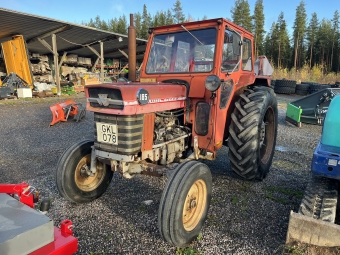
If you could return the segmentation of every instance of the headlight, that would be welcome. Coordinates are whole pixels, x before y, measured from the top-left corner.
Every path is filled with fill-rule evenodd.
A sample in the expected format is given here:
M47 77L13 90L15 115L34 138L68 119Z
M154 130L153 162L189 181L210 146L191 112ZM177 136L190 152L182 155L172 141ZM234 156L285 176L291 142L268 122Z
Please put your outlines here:
M221 81L219 77L215 75L211 75L207 77L205 81L205 85L206 89L212 92L216 91L220 86L221 85Z

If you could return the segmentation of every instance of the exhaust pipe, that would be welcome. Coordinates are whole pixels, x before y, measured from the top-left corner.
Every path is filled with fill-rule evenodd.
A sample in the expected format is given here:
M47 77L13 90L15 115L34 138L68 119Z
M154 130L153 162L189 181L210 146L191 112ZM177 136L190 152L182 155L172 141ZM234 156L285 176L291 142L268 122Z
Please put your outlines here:
M133 14L130 14L130 25L128 28L128 60L129 68L128 79L133 82L137 81L136 80L136 29L134 25L134 21Z

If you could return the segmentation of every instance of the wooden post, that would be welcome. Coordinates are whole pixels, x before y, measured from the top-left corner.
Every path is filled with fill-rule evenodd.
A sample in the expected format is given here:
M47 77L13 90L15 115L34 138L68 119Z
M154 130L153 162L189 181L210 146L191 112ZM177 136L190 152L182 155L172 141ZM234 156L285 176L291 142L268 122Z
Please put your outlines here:
M104 42L100 41L100 54L101 58L100 56L101 65L100 80L101 83L104 83L104 58L103 47L103 43Z
M54 59L55 78L55 80L57 87L57 95L60 96L61 94L60 80L59 67L58 54L57 50L56 35L54 34L52 34L52 44Z

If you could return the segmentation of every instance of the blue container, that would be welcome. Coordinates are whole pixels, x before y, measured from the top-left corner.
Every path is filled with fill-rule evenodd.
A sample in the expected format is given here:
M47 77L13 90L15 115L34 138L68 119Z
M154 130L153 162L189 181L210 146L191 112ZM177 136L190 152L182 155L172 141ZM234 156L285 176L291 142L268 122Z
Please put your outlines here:
M340 147L340 95L336 95L332 100L328 108L326 116L324 121L322 134L321 141L322 144L325 145L337 147Z

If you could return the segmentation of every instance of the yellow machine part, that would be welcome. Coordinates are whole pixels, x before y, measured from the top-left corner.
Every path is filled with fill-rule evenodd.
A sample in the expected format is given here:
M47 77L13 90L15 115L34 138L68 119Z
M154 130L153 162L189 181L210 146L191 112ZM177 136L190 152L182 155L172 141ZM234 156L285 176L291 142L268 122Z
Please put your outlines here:
M28 57L28 53L23 35L16 35L11 38L13 39L1 44L2 48L3 56L4 57L7 74L13 72L20 76L24 80L28 83L32 90L33 87L33 79L30 64Z

